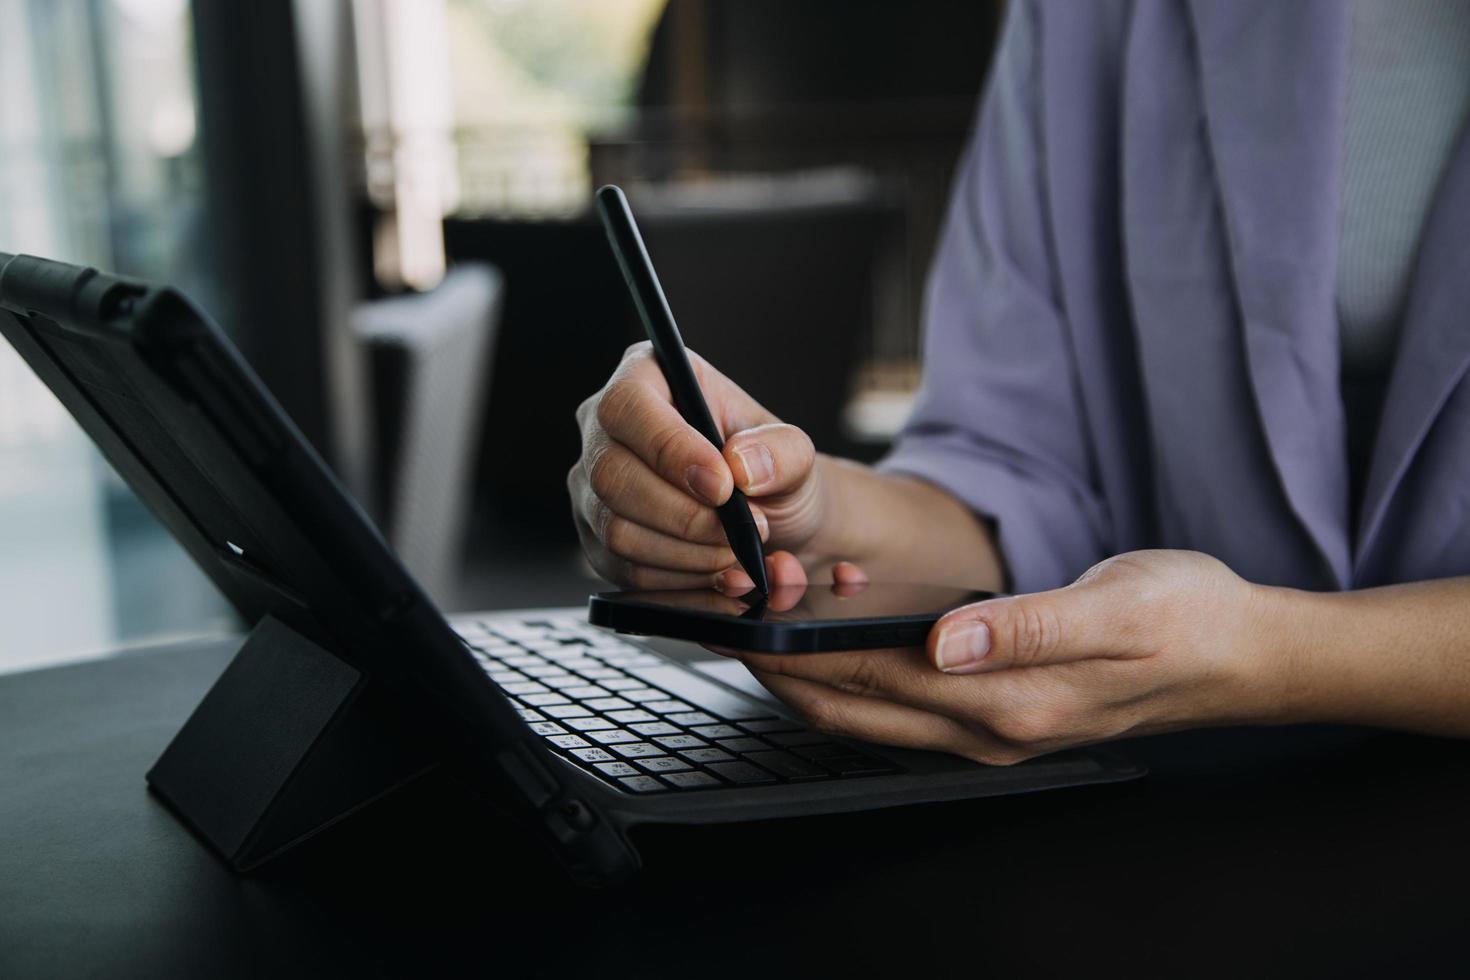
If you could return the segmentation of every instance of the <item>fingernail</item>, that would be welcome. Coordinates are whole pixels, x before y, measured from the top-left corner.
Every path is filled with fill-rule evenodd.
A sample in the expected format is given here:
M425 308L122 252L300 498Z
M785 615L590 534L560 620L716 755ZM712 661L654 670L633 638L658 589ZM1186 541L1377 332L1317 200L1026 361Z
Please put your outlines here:
M990 650L990 632L986 624L979 622L969 622L945 628L940 634L936 652L936 659L939 669L948 673L968 673L977 667Z
M710 505L718 505L721 501L721 492L723 488L723 481L720 474L709 468L697 464L689 467L686 473L686 482L690 490L694 495Z
M727 594L737 595L743 595L754 588L754 584L744 572L736 569L731 569L720 573L716 577L716 586L717 590Z
M773 456L768 447L761 443L755 443L736 449L735 454L745 469L747 480L745 488L747 492L757 492L764 486L772 482L775 476Z

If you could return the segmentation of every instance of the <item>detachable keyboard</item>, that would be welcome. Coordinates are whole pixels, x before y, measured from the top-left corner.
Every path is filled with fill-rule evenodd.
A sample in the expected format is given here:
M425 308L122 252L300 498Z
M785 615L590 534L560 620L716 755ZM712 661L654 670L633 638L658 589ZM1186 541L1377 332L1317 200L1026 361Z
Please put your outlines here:
M625 791L637 794L884 775L902 771L887 761L782 717L754 700L739 696L657 653L592 626L574 616L525 619L455 620L454 626L487 673L515 705L528 726L562 757Z

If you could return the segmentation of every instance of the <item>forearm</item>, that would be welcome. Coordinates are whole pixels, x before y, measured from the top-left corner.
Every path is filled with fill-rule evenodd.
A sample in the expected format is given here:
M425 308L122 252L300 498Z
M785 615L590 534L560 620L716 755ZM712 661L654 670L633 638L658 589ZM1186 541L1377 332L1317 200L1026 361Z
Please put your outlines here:
M1004 577L998 551L987 525L954 497L935 486L907 476L882 474L865 465L820 455L827 518L808 550L811 561L818 564L847 559L862 566L875 581L923 581L999 591Z
M1274 660L1273 668L1279 680L1281 720L1346 722L1460 737L1470 736L1470 578L1458 578L1339 593L1313 593L1282 589L1265 589L1267 609L1262 627L1270 638L1262 654Z

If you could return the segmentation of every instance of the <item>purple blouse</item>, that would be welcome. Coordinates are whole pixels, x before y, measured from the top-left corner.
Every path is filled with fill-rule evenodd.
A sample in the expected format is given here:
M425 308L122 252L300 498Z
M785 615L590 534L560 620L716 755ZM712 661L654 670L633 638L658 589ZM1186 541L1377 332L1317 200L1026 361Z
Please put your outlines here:
M923 388L908 426L883 467L938 484L994 522L1015 591L1062 586L1107 555L1146 547L1191 548L1215 555L1251 581L1335 589L1470 574L1470 133L1461 135L1426 223L1361 508L1350 514L1335 288L1341 160L1351 5L1329 0L1144 0L1108 2L1014 0L973 139L957 174L951 207L928 287Z

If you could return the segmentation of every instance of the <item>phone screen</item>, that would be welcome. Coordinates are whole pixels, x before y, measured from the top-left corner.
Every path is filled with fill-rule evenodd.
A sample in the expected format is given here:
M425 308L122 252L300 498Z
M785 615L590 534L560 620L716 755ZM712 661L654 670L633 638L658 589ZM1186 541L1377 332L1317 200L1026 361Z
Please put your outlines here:
M961 588L914 583L882 583L859 585L820 585L777 587L764 599L755 591L743 597L731 597L711 589L672 591L632 591L604 594L608 599L691 614L769 623L797 623L821 621L891 620L905 618L932 618L958 606L992 597L990 593Z

